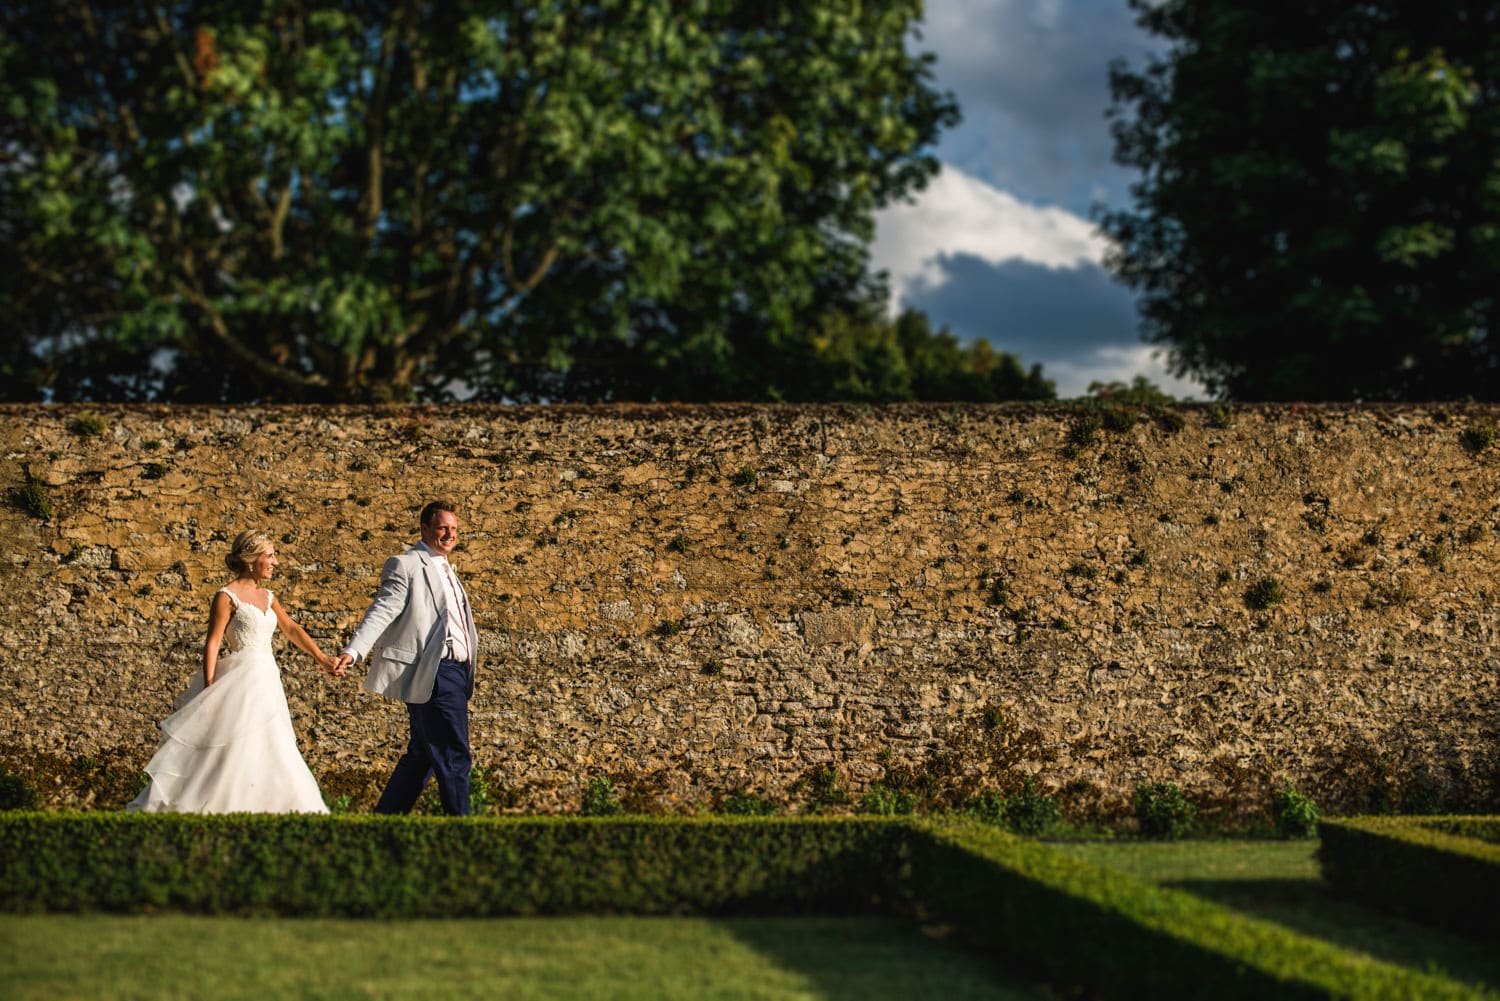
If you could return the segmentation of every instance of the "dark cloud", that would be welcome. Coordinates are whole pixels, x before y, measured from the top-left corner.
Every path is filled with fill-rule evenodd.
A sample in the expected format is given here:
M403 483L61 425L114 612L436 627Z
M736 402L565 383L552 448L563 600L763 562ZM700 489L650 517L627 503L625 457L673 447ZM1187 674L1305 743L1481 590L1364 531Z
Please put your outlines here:
M1139 66L1159 45L1135 23L1135 15L1122 0L1059 0L1055 3L965 3L954 0L933 0L928 9L939 27L922 38L936 53L938 83L953 89L966 105L978 112L997 111L1039 131L1075 134L1080 128L1098 126L1109 103L1108 65L1118 58Z
M924 312L938 325L946 326L961 339L985 338L1003 350L1020 355L1025 363L1052 363L1085 364L1090 357L1111 349L1124 350L1142 347L1132 293L1112 280L1104 270L1091 264L1072 269L1055 269L1014 259L996 264L967 253L939 257L943 280L907 289L902 304Z
M1117 58L1139 68L1160 45L1135 24L1135 16L1123 0L1053 0L1044 3L1010 0L928 0L927 23L917 46L935 53L937 85L955 92L965 121L941 142L940 155L1025 200L1058 202L1083 215L1100 196L1112 205L1123 203L1132 175L1112 163L1113 146L1105 113L1109 106L1108 67Z
M936 54L935 83L957 96L965 121L942 138L935 153L967 178L1019 201L1020 207L977 196L973 184L934 186L912 211L881 223L886 239L882 260L896 278L900 304L920 310L964 340L983 338L1030 364L1041 364L1064 398L1083 394L1092 381L1126 381L1140 373L1179 397L1200 395L1198 384L1172 377L1160 356L1141 340L1133 295L1096 265L1057 269L1031 261L1056 259L1059 239L1071 228L1039 225L1037 212L1057 209L1086 221L1098 202L1115 209L1129 205L1128 185L1139 176L1114 164L1107 111L1110 106L1109 65L1119 59L1140 70L1164 45L1140 29L1126 0L927 0L924 24L913 48ZM970 208L978 217L954 212Z

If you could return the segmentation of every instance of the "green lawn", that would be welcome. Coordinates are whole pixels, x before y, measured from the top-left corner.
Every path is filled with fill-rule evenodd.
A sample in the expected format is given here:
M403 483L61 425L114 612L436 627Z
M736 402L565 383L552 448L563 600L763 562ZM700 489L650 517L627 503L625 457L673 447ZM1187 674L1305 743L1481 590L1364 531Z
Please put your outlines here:
M77 915L0 916L0 994L9 999L244 998L606 998L921 999L1040 999L1053 996L1041 985L1007 974L1003 966L894 917L675 918L593 917L381 921L90 914ZM1500 990L1500 955L1490 946L1363 909L1331 897L1318 871L1315 842L1230 840L1171 842L1112 841L1062 844L1065 851L1136 876L1194 893L1254 917L1421 972L1438 972L1471 985Z
M378 921L87 915L11 916L0 916L0 992L10 1001L29 999L278 999L282 998L733 999L920 999L1039 999L1047 996L1037 985L1006 976L1000 967L900 920L883 918L803 918L733 919L610 917L527 918L437 921Z
M1462 982L1500 990L1500 951L1481 943L1359 907L1332 897L1317 868L1315 841L1215 841L1147 842L1132 841L1071 843L1060 845L1071 853L1143 878L1195 893L1246 914L1275 922L1295 931L1396 964L1424 972L1439 972Z

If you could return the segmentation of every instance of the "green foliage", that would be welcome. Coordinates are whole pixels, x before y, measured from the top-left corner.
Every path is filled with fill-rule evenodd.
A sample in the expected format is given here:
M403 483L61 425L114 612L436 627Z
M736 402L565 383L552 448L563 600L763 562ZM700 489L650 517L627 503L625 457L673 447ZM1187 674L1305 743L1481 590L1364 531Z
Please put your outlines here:
M758 396L791 401L830 401L893 402L917 400L984 402L1054 399L1055 385L1043 377L1040 366L1025 370L1016 356L996 351L988 341L979 339L964 347L945 327L934 332L925 314L906 309L893 321L885 317L884 302L874 298L863 307L826 316L805 344L788 343L786 354L777 360L779 382Z
M1143 375L1136 375L1129 385L1116 381L1104 383L1096 381L1090 383L1087 392L1090 398L1118 406L1134 405L1150 408L1161 408L1176 402L1175 398L1162 390Z
M1175 434L1181 431L1185 425L1185 419L1178 413L1171 410L1158 410L1153 413L1153 417L1160 429L1167 434Z
M1472 422L1460 435L1460 442L1465 449L1476 454L1487 450L1494 445L1496 438L1496 429L1493 421L1483 420Z
M413 805L411 812L415 815L436 817L446 815L439 790L435 782L429 782L424 787L421 794Z
M1061 804L1056 796L1041 793L1036 790L1034 780L1028 777L1021 792L1007 800L1005 806L1006 824L1014 833L1031 836L1041 836L1054 829L1062 820Z
M1104 408L1101 415L1103 426L1109 431L1119 433L1130 429L1138 422L1138 416L1136 412L1126 407L1112 405Z
M331 815L346 815L352 812L352 797L346 793L331 798L324 792L324 801Z
M8 813L0 818L0 910L16 913L50 910L423 918L566 913L693 914L921 913L926 921L951 927L962 941L1024 960L1072 994L1106 997L1180 996L1183 984L1222 1001L1276 997L1475 997L1477 992L1437 975L1412 972L1239 914L1201 898L1095 865L1057 848L969 822L831 818L585 819L160 815ZM1476 908L1487 908L1492 896L1475 895Z
M964 805L961 812L971 818L986 823L1004 827L1006 820L1006 797L992 790L988 790L971 797Z
M1009 578L1002 574L996 574L992 576L986 574L981 576L980 587L986 591L986 603L992 606L1006 606L1014 595L1009 582Z
M1092 864L1051 845L1013 837L983 824L916 823L911 843L912 890L928 919L952 926L961 940L1023 960L1080 996L1138 998L1177 997L1186 993L1218 999L1424 997L1479 997L1481 993L1438 975L1418 973L1296 933L1278 924L1248 919L1209 900Z
M422 918L594 912L653 914L870 910L895 899L904 832L896 822L831 818L805 820L727 817L690 820L634 817L538 818L392 816L51 814L0 813L0 911L182 911L199 913Z
M0 810L34 810L38 805L39 799L36 789L18 775L5 768L0 768Z
M476 766L471 769L470 776L470 813L474 816L480 816L496 812L496 806L490 786L490 773L485 767Z
M1500 818L1492 817L1353 817L1320 821L1318 860L1331 889L1340 896L1491 943L1500 935L1500 914L1492 904L1500 890Z
M73 399L288 400L444 399L458 382L484 399L807 398L840 370L815 331L886 297L866 272L876 210L921 188L939 166L928 150L958 113L951 97L934 89L930 59L909 48L921 3L774 6L653 0L626 5L557 0L391 6L271 0L253 7L213 0L168 6L63 0L7 4L0 15L0 101L6 109L0 187L0 309L8 329L0 348L0 397ZM797 366L827 351L832 359L803 380Z
M1033 778L1026 777L1022 791L1012 796L1004 796L992 790L983 792L969 799L962 812L966 815L980 821L1002 827L1017 834L1029 836L1042 836L1056 829L1062 823L1062 806L1057 796L1037 792Z
M1072 420L1066 435L1067 453L1071 456L1076 456L1079 450L1097 443L1102 431L1118 434L1128 431L1138 423L1140 416L1138 411L1112 397L1101 397L1086 402Z
M857 812L864 815L886 816L909 815L915 812L916 798L914 794L908 791L896 789L878 782L871 785L859 801Z
M1298 791L1288 782L1272 796L1271 809L1277 834L1284 838L1311 838L1317 835L1320 812L1313 800Z
M16 506L33 517L42 520L50 520L54 512L53 504L42 482L26 468L22 485L12 491L12 498Z
M762 797L747 788L741 788L732 791L721 799L717 812L731 815L748 816L770 816L777 813L779 808L775 801L767 797Z
M1254 582L1246 591L1244 597L1245 602L1248 607L1255 610L1265 610L1279 603L1283 597L1283 590L1279 581L1273 577L1264 577Z
M144 757L139 758L117 751L85 754L63 755L34 749L3 745L0 749L0 774L14 775L30 791L24 795L36 797L35 804L39 806L45 803L72 808L119 810L150 781L140 770Z
M1100 224L1118 245L1108 266L1139 293L1145 334L1169 349L1174 372L1198 376L1215 395L1252 400L1497 399L1500 388L1493 376L1500 349L1491 333L1500 317L1493 292L1500 270L1500 77L1489 34L1472 28L1493 13L1489 0L1457 0L1434 8L1391 0L1334 0L1296 26L1257 0L1130 0L1141 25L1161 43L1143 67L1116 66L1111 73L1116 161L1141 172L1131 207L1105 213Z
M580 810L581 815L591 817L604 817L617 815L623 812L623 807L612 781L607 776L596 776L585 785Z
M1070 576L1074 576L1089 580L1096 579L1100 573L1099 567L1084 560L1077 560L1067 568L1066 573Z
M97 413L86 412L78 415L72 423L70 429L72 433L80 437L88 438L101 436L107 430L108 424L105 418Z
M838 769L832 765L819 765L809 768L793 785L793 790L805 792L810 809L814 810L848 804L850 797L846 784Z
M1137 786L1133 799L1133 811L1141 833L1145 837L1171 840L1188 836L1194 830L1196 809L1175 783L1148 783Z
M1069 445L1078 448L1090 446L1097 441L1099 432L1104 425L1102 418L1098 411L1088 410L1076 417L1070 425L1066 438Z

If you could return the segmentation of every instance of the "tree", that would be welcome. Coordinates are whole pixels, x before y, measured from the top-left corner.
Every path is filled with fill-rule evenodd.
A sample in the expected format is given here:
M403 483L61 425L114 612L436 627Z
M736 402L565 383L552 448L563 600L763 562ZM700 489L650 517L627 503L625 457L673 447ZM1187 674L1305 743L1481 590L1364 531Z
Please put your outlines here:
M1129 385L1118 381L1101 382L1095 381L1088 386L1087 395L1089 399L1106 403L1141 406L1149 408L1161 408L1177 402L1175 398L1156 385L1143 375L1135 375Z
M1055 399L1055 387L1036 364L1027 372L1014 355L996 351L988 341L978 340L964 348L946 328L934 332L925 313L907 309L892 321L871 303L862 311L829 314L808 342L780 355L781 371L772 373L778 379L764 395L793 402L844 401L881 402L915 401L990 402Z
M1316 0L1295 10L1246 0L1131 0L1142 25L1171 45L1140 72L1114 66L1111 83L1117 161L1141 170L1130 210L1105 213L1100 222L1118 246L1107 264L1140 294L1147 339L1169 346L1175 373L1197 375L1214 393L1245 399L1427 399L1500 396L1500 298L1500 7L1491 0L1435 4L1398 0Z
M0 357L0 393L46 390L58 398L329 400L558 397L595 398L746 381L764 347L797 340L824 315L868 298L867 251L875 208L918 189L937 167L925 150L957 112L930 84L930 57L909 55L905 43L921 2L793 4L713 0L461 0L445 4L372 0L142 3L119 0L19 0L0 11L0 308L19 347Z

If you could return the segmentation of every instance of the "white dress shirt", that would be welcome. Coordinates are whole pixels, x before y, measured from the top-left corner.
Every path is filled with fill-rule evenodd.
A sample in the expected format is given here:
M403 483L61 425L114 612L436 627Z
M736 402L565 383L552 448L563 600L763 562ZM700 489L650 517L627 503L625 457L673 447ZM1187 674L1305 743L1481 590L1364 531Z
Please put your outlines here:
M467 600L461 586L458 582L449 562L444 556L433 554L430 559L440 567L439 577L444 581L447 592L446 608L447 630L445 657L464 663L470 662L471 658L467 640Z

